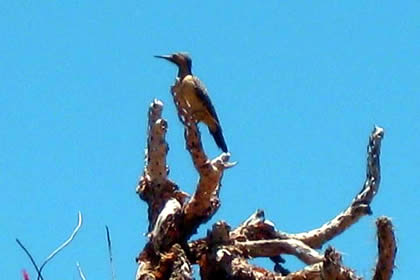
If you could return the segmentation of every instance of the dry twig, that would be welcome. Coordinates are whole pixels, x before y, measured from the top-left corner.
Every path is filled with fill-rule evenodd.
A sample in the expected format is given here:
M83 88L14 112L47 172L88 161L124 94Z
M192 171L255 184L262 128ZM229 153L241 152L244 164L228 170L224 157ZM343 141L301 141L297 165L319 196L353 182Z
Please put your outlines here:
M110 233L108 226L105 226L106 230L107 243L109 258L111 273L111 279L114 280L116 279L114 266L113 263L112 246L111 240Z
M17 238L16 240L17 242L22 249L23 249L30 259L38 274L37 280L43 280L42 273L43 268L44 268L49 261L53 259L55 255L56 255L61 251L68 245L69 245L76 235L80 229L82 225L82 215L80 211L78 213L78 222L75 228L67 240L65 241L60 245L43 261L42 265L38 268L35 261L29 252Z
M79 276L81 280L86 280L86 278L83 272L79 263L78 261L76 264L78 270Z

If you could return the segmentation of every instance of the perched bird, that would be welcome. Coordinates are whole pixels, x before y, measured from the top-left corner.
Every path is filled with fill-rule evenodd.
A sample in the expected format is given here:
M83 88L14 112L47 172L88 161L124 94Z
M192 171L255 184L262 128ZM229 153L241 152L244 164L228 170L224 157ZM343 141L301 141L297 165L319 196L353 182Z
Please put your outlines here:
M212 104L206 89L203 83L197 77L193 75L191 70L192 66L192 59L185 53L175 53L170 55L160 55L154 57L165 59L177 65L178 67L178 78L180 83L180 90L178 93L190 106L190 111L194 119L198 122L202 122L206 124L218 147L224 152L229 152L223 136L221 126L214 107Z

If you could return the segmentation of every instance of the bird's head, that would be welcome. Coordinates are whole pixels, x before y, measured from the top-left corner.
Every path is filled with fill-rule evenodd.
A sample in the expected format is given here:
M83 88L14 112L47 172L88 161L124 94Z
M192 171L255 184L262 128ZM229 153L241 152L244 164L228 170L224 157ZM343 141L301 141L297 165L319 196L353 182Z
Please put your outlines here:
M157 55L154 57L165 59L177 65L179 69L179 73L178 76L184 76L192 73L191 71L192 65L192 61L190 57L187 53L183 52L179 52L168 55Z

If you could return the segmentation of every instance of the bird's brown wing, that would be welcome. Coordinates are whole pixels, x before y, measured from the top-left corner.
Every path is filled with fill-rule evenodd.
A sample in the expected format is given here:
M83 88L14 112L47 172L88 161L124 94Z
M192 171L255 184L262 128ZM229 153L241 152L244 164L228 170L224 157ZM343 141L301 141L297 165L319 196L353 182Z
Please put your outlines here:
M203 102L204 106L205 106L216 123L215 124L211 126L209 124L209 131L212 135L216 142L217 146L221 148L223 152L228 152L228 149L223 135L221 126L216 112L214 107L211 102L210 98L204 85L197 77L193 76L194 83L195 89L199 99Z
M220 124L219 121L217 114L208 94L207 90L204 84L195 76L193 76L194 84L198 97L202 101L204 105L209 111L212 117L216 120L218 125Z

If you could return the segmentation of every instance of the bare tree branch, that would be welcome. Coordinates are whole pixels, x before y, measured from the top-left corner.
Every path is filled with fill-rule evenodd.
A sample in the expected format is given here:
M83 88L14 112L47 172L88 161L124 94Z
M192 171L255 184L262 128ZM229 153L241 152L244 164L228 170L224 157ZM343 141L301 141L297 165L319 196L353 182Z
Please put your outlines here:
M240 241L247 240L272 239L272 238L285 239L295 239L303 242L312 248L319 248L325 243L341 233L359 220L362 216L371 214L370 204L379 187L380 177L380 153L381 141L384 135L384 130L376 125L369 138L369 142L367 148L367 162L366 179L362 189L359 193L353 200L350 206L336 217L319 228L304 233L292 234L287 233L276 230L273 223L265 219L263 210L259 210L255 213L231 233L233 238Z
M239 262L243 265L245 261L244 257L276 257L280 254L291 254L296 256L306 263L320 265L324 257L318 254L314 249L318 248L324 243L343 231L349 226L354 223L362 216L370 213L370 209L369 205L374 196L377 191L380 177L379 161L380 149L380 141L383 137L383 129L375 127L369 139L368 151L367 178L363 189L356 197L348 209L321 228L308 233L294 234L290 234L283 232L277 230L272 222L265 219L264 210L258 210L238 227L229 233L230 242L235 241L234 245L223 248L228 251L232 254L234 248L243 251ZM211 246L210 241L206 238L195 241L189 243L191 252L197 257L191 260L199 261L203 255L208 254ZM306 274L315 268L322 271L316 266L293 274L296 275Z
M181 247L179 244L175 244L171 249L169 252L173 259L171 264L172 268L170 270L171 272L169 278L171 280L191 280L193 279L192 274L192 270L191 265L185 252Z
M296 239L300 240L313 248L319 248L328 241L340 234L352 225L356 223L360 218L371 213L370 203L378 191L380 180L380 155L381 141L384 136L384 131L382 127L375 126L369 138L369 143L367 147L367 162L366 179L362 189L354 199L349 207L330 221L319 228L303 233L287 235L290 238ZM279 234L283 236L285 234Z
M342 258L340 254L336 250L329 246L324 253L324 257L323 266L321 272L321 279L333 279L340 280L357 279L361 279L361 277L358 277L351 269L347 268L342 265Z
M39 279L43 280L43 278L41 272L36 263L34 259L30 253L26 248L21 242L19 239L16 239L16 241L18 244L24 251L29 258L32 264L37 272L38 276Z
M39 268L38 267L34 259L27 249L24 246L17 238L16 241L22 249L23 249L30 259L38 274L37 280L43 280L42 271L46 264L57 254L69 244L74 238L81 227L82 223L82 215L80 211L78 213L78 223L69 238L56 249L47 257Z
M151 104L149 111L149 124L146 159L146 166L137 190L141 198L149 204L149 240L137 259L139 265L136 276L136 280L155 279L192 279L191 264L199 264L201 279L217 279L306 280L356 280L360 279L353 271L342 264L341 255L330 247L322 254L317 251L321 246L347 229L365 215L371 214L370 204L378 190L380 181L380 164L379 160L381 143L384 135L383 129L375 126L370 136L367 151L367 162L366 179L362 189L347 209L319 228L303 233L291 234L277 230L272 222L265 219L264 211L258 210L233 231L226 222L217 222L205 237L188 243L189 239L197 230L200 225L208 221L220 207L219 193L224 170L236 164L229 162L230 153L224 153L213 159L209 159L204 151L198 126L183 98L179 98L179 81L170 89L177 108L179 118L183 124L186 146L199 177L196 189L190 200L176 185L167 178L166 156L168 148L165 138L167 123L161 117L163 104L156 100ZM280 264L285 261L280 257L284 254L294 255L308 265L304 269L291 273ZM248 263L248 259L256 257L269 257L275 264L274 272ZM389 265L389 257L385 257Z
M163 103L155 99L150 105L148 115L148 133L147 146L145 158L145 165L144 172L140 180L136 190L142 200L146 201L148 208L149 226L148 231L151 232L155 226L156 221L163 208L169 199L173 198L182 204L189 195L179 190L178 186L167 178L169 168L166 163L166 157L169 149L165 139L168 126L166 120L162 119Z
M249 264L246 259L226 249L220 249L217 253L217 264L212 266L211 271L205 271L210 273L203 275L203 279L226 279L249 280L317 280L327 280L331 279L338 280L357 280L361 279L350 269L345 267L341 264L341 257L336 251L331 248L326 250L323 261L307 267L302 270L285 275L278 273L272 272L266 269ZM223 271L217 270L217 268L223 268Z
M281 251L276 251L270 247L279 247L278 240L242 242L238 242L232 243L229 237L229 226L223 222L218 222L213 226L212 231L207 234L206 242L208 247L200 257L199 263L201 268L201 273L202 279L227 279L248 280L255 279L266 280L270 279L293 280L325 280L329 279L346 280L356 280L360 279L352 270L343 266L341 262L341 255L330 247L325 251L324 256L320 256L315 250L311 250L317 257L307 261L315 263L299 271L285 275L281 273L272 272L268 270L248 263L247 258L254 256L274 256ZM296 250L290 243L287 245L281 244L280 247L287 250ZM303 251L302 255L306 254Z
M264 211L259 209L254 213L235 229L231 233L231 239L238 241L256 240L279 239L291 239L289 234L280 232L275 228L274 223L266 219Z
M379 255L374 274L373 280L387 280L391 279L393 273L395 257L397 252L397 248L396 243L394 232L391 220L386 217L381 217L376 220L378 243L378 255Z
M202 280L219 279L225 279L248 280L281 280L285 279L281 274L275 273L260 267L251 264L246 261L246 259L240 256L231 254L232 253L227 250L220 249L217 253L218 256L216 265L212 267L214 269L209 271L210 273L204 274ZM224 270L219 271L220 267Z
M40 267L39 271L41 272L47 263L57 254L68 245L69 245L74 238L78 232L82 225L82 215L80 211L78 213L78 222L75 228L67 240L54 250L44 261ZM38 278L38 280L41 279L39 273Z
M111 240L110 233L108 226L105 226L106 229L107 243L109 258L111 273L111 279L114 280L116 279L114 266L113 263L112 246Z
M181 231L178 226L179 226L182 213L182 207L180 203L175 199L169 199L160 213L158 217L154 227L151 233L149 234L150 240L156 252L159 252L163 250L167 249L174 243L180 239Z
M166 121L161 118L162 114L163 106L162 102L156 100L149 106L149 132L146 157L146 164L143 175L140 180L137 191L141 199L145 200L149 206L149 241L142 252L136 260L139 264L136 279L153 279L162 274L156 267L163 261L161 253L170 249L172 245L178 242L182 243L182 231L180 228L183 224L181 219L182 213L182 206L188 195L178 189L176 185L167 178L167 173L166 158L168 147L165 138L167 127Z
M138 267L135 279L141 280L152 279L163 279L192 280L192 270L191 265L184 251L179 244L174 244L167 252L158 254L160 256L156 256L153 248L151 248L149 243L143 251L139 258L139 267Z
M281 254L287 254L294 255L307 264L312 264L320 262L323 260L323 256L321 255L315 250L311 248L304 243L298 240L289 239L285 240L277 239L273 239L269 240L262 240L242 242L237 242L233 245L246 252L251 257L275 257Z
M147 173L151 180L158 183L162 183L166 181L168 173L168 168L166 162L166 156L169 149L167 144L165 140L167 129L167 122L160 117L162 116L163 104L161 101L155 99L150 106L149 111L149 118L148 131L149 129L147 144L146 157L146 167Z
M76 262L76 265L78 270L79 276L81 280L86 280L86 278L83 272L79 263L80 262Z

